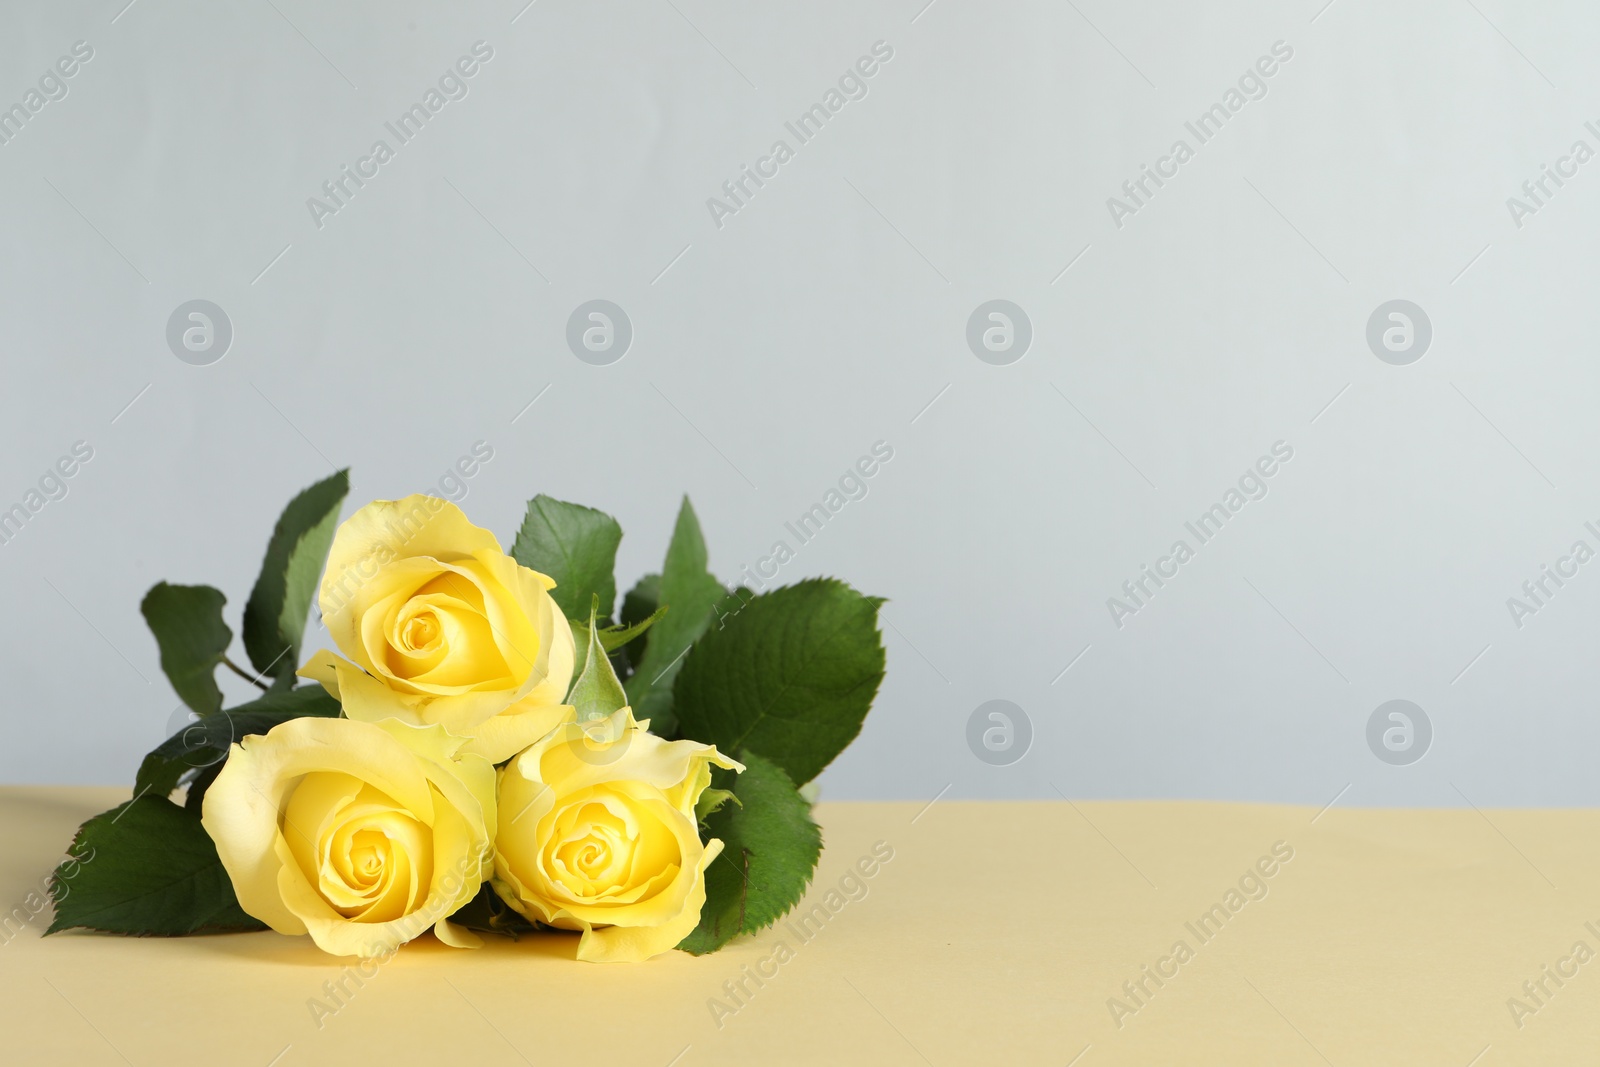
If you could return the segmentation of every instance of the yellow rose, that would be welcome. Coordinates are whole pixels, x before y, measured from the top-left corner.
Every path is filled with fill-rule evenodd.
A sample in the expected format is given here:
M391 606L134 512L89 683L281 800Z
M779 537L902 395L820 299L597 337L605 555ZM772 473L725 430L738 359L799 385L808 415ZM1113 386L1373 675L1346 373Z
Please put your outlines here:
M499 763L569 718L572 710L562 704L573 674L575 648L570 625L548 592L555 582L506 556L491 533L470 523L456 505L432 496L413 495L399 501L373 501L341 525L334 537L319 595L323 621L346 660L326 650L317 652L298 673L321 683L342 703L346 717L372 722L393 716L417 725L441 724L455 736L473 739L465 749Z
M288 721L233 746L224 767L204 797L201 821L214 842L243 910L284 934L309 934L320 948L335 955L384 956L432 926L441 941L461 948L481 945L476 935L445 920L474 897L492 868L492 842L495 831L494 768L484 757L458 754L462 742L439 727L412 727L393 719L377 724L341 719L306 717Z
M563 929L582 931L576 958L594 962L641 961L673 948L696 927L705 899L704 871L723 848L720 839L701 845L694 806L709 783L712 765L743 771L743 767L710 746L691 741L666 741L649 733L625 706L606 719L565 724L512 759L499 773L500 828L495 841L495 889L509 905L528 918Z

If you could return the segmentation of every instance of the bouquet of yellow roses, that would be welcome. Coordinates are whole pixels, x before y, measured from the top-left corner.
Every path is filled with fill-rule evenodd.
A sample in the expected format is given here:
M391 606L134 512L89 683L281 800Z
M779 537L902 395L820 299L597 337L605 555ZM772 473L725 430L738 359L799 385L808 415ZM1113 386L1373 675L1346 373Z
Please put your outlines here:
M710 574L698 520L685 498L660 573L647 575L618 604L613 562L623 532L612 517L587 507L536 496L508 554L453 503L427 494L370 503L338 525L349 479L344 471L301 492L281 514L242 618L242 642L253 671L233 661L223 593L206 585L156 584L141 606L189 721L141 761L133 799L85 822L52 882L53 932L71 928L163 936L269 929L309 937L327 953L383 959L428 929L449 946L476 947L483 932L578 931L577 959L636 962L675 948L702 954L777 920L800 899L822 850L803 788L857 735L884 673L878 604L839 581L819 578L761 593L723 586ZM225 666L264 690L258 699L227 710L214 673ZM334 647L299 661L313 598Z

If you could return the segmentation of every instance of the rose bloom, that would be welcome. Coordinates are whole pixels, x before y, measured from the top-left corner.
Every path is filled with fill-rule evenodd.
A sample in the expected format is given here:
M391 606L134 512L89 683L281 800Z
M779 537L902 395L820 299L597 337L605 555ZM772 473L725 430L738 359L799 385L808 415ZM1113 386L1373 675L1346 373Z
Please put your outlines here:
M445 920L474 897L492 868L491 843L495 832L494 769L485 757L459 754L463 742L438 727L412 727L394 719L377 723L304 716L232 745L226 764L203 798L202 823L213 840L243 910L284 934L309 934L320 948L335 955L383 956L432 926L440 940L460 948L482 944L474 934Z
M465 749L500 763L572 715L562 702L572 678L575 652L571 626L549 594L553 579L518 564L501 550L492 533L471 524L457 506L435 497L413 495L399 501L374 501L338 527L318 596L323 620L344 659L326 650L317 652L298 673L322 684L340 701L348 718L374 722L392 716L417 725L441 724L452 734L473 739Z
M559 928L582 931L576 958L593 962L640 961L674 948L696 927L705 899L704 870L723 849L720 839L701 845L694 807L710 781L712 765L742 771L744 767L707 745L685 740L670 742L648 733L625 706L606 719L565 724L512 759L499 773L500 826L495 843L494 888L510 906L528 918Z

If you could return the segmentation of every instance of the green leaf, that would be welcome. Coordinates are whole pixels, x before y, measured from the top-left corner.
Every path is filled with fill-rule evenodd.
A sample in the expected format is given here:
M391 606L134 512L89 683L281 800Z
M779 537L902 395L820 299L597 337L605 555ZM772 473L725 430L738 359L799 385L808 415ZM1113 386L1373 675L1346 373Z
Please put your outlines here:
M199 769L190 781L185 794L183 805L186 810L198 816L202 814L205 795L218 776L225 765L225 759L210 766Z
M214 846L198 816L164 799L148 796L131 800L85 822L77 833L70 851L75 858L59 866L50 880L56 915L46 934L77 927L124 934L166 936L266 929L265 924L243 912Z
M686 495L681 507L658 587L659 605L671 609L655 625L634 674L628 679L627 690L636 718L652 720L652 732L670 738L677 722L673 709L673 682L683 665L684 654L710 624L712 606L727 593L707 569L707 553L698 520Z
M666 608L660 608L649 616L631 625L620 623L594 630L601 645L608 654L614 652L646 632L657 619L666 612ZM576 648L575 671L581 673L587 661L587 651L591 632L588 624L571 620L569 624L574 636Z
M713 606L712 613L716 629L726 628L732 621L756 595L750 588L741 585L725 593Z
M619 617L622 625L630 625L655 614L659 609L659 598L660 574L653 573L642 576L632 589L625 595ZM641 634L627 650L631 662L638 663L648 644L648 634Z
M290 502L276 523L259 575L244 612L243 641L250 660L260 673L280 678L293 675L298 665L299 648L308 615L337 524L339 510L348 491L348 468L305 489Z
M520 934L532 932L539 929L538 925L510 908L486 881L473 899L449 917L451 922L476 931L500 934L516 940Z
M264 734L279 723L303 716L338 717L341 713L340 704L319 685L306 685L294 689L269 692L256 700L206 717L183 728L148 754L140 765L135 784L136 795L147 794L163 798L171 794L184 776L194 771L197 775L225 760L232 744L251 734Z
M589 635L584 669L574 682L568 695L567 702L575 708L577 722L582 723L605 718L628 703L627 695L604 650L596 623L598 596L592 596L588 627Z
M738 802L735 793L731 790L712 787L708 787L701 795L695 806L695 813L697 822L703 825L709 817L730 801Z
M222 660L232 640L232 632L223 620L222 609L226 602L225 594L208 585L184 586L162 582L151 588L141 603L141 611L158 643L162 667L173 687L186 705L203 717L221 708L222 694L215 680L215 669Z
M581 618L587 612L592 596L599 596L599 617L609 619L613 611L616 589L614 574L615 557L623 532L614 518L598 510L561 501L540 494L528 503L527 514L509 553L518 563L552 577L557 584L550 594L569 620Z
M885 656L875 617L882 598L866 597L835 579L813 579L757 596L724 628L710 630L701 638L676 680L675 701L682 735L734 754L747 746L775 761L799 785L810 781L857 736L883 676Z
M705 875L707 898L697 927L678 947L697 955L713 952L738 934L758 931L776 921L799 901L811 879L822 849L821 831L810 816L810 809L781 768L752 751L740 755L747 768L731 785L735 804L721 807L708 817L706 839L717 838L724 842L723 852L708 867Z

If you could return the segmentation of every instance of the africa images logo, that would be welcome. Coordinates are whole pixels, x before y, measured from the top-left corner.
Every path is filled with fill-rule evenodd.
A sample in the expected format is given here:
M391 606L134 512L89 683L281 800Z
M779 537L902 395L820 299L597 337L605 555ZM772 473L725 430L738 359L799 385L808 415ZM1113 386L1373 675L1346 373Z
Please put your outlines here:
M1125 199L1114 196L1108 198L1106 204L1111 220L1117 229L1122 229L1125 219L1138 213L1165 183L1178 175L1181 167L1195 157L1198 148L1217 136L1232 117L1242 111L1248 102L1263 99L1269 92L1267 80L1294 56L1294 49L1283 40L1278 40L1270 47L1270 55L1263 55L1224 92L1220 101L1213 104L1193 120L1184 122L1185 129L1195 140L1194 146L1182 137L1175 140L1167 154L1157 158L1153 167L1142 163L1140 175L1123 182L1121 189Z
M471 46L471 54L462 56L437 79L437 87L429 86L418 100L385 127L397 142L393 147L382 137L373 143L368 154L357 159L353 171L349 164L341 165L339 174L321 185L325 199L314 196L307 198L306 205L313 222L320 231L324 226L326 217L335 215L346 206L356 193L380 173L380 168L394 159L398 151L421 133L426 123L450 102L465 99L470 90L469 82L494 56L494 48L480 39Z
M756 159L753 165L743 165L738 175L722 184L721 191L726 198L707 197L706 206L717 229L723 228L726 218L737 214L767 181L777 177L781 167L795 158L797 148L810 142L849 102L864 99L869 93L868 80L894 57L894 49L885 40L878 40L871 46L871 54L862 56L837 79L837 86L826 90L821 100L784 125L795 142L793 146L784 138L776 139L767 153Z
M1140 575L1124 582L1122 588L1123 597L1108 597L1106 604L1112 622L1120 631L1128 618L1138 614L1167 582L1179 575L1181 567L1196 556L1198 549L1216 537L1231 518L1241 512L1248 503L1264 499L1270 492L1268 481L1295 456L1293 447L1283 439L1273 443L1269 454L1263 455L1238 478L1236 487L1230 486L1218 502L1213 504L1192 521L1184 522L1185 530L1196 539L1193 547L1185 537L1175 540L1167 554L1157 558L1153 569L1149 564L1142 565Z

